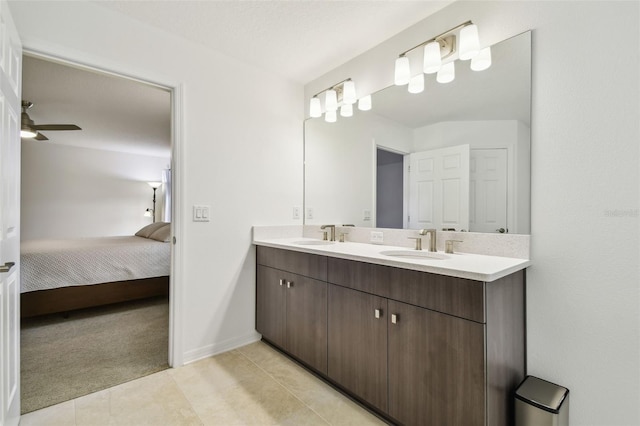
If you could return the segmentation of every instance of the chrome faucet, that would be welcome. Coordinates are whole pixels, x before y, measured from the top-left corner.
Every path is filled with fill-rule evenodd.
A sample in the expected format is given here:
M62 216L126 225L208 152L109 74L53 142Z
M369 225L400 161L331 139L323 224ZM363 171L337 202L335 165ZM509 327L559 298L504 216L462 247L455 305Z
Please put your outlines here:
M419 231L419 235L423 236L429 234L430 238L428 247L428 251L432 252L436 252L437 251L436 244L436 229L422 229Z
M335 225L323 225L319 228L322 230L327 229L325 228L330 228L330 241L335 241Z

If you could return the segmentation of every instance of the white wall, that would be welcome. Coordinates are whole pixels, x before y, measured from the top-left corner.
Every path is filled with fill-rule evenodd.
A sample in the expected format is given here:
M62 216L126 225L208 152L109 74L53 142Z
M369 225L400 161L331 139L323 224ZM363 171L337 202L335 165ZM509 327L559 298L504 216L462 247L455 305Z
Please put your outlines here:
M152 207L153 191L146 181L160 181L162 172L171 159L58 145L34 140L22 140L21 234L22 240L42 238L73 238L124 235L133 235L137 230L151 222L151 218L144 217L145 210ZM162 201L160 189L157 195L156 209L160 212Z
M180 161L172 167L180 195L184 202L180 213L184 219L176 248L184 260L175 278L183 308L182 337L183 359L187 361L255 339L255 251L251 244L251 225L296 224L291 218L292 205L300 205L302 198L302 116L300 108L303 93L300 85L127 18L89 2L46 2L11 2L10 7L26 49L43 51L53 55L171 86L181 86L183 127L176 130L182 138L182 170ZM195 223L190 221L193 204L211 205L211 222Z
M565 385L571 389L571 425L640 425L640 285L639 168L640 113L639 2L477 2L457 2L306 86L306 98L334 82L351 76L363 95L392 84L394 59L400 52L468 19L478 25L482 44L491 44L528 30L533 30L532 69L532 176L531 217L533 266L527 271L527 359L528 373Z

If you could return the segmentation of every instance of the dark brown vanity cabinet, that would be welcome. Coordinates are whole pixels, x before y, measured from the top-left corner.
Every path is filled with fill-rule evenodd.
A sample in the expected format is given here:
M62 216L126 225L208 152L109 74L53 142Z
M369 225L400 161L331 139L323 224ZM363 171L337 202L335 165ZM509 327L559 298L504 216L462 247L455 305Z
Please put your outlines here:
M257 301L256 308L256 329L268 340L320 372L327 374L327 298L326 267L326 258L318 256L260 247L258 251L257 283L256 292Z
M330 284L329 289L328 322L328 376L343 387L383 412L387 412L388 405L387 386L387 299L358 291Z
M492 282L484 282L336 258L271 249L258 247L258 329L267 339L309 364L361 400L398 423L408 425L506 426L513 423L512 393L525 375L524 271L519 271ZM275 258L301 262L297 266L289 265L297 275L313 274L314 288L325 288L324 293L300 295L299 308L290 313L292 300L279 283L285 270L265 266L265 252L273 250ZM321 355L326 367L323 371L307 360L313 357L295 345L293 335L304 334L306 329L311 340L296 339ZM320 318L323 303L326 308L324 323ZM325 327L325 335L313 326ZM323 277L321 258L326 262ZM271 311L288 312L283 316ZM303 318L295 326L295 318Z

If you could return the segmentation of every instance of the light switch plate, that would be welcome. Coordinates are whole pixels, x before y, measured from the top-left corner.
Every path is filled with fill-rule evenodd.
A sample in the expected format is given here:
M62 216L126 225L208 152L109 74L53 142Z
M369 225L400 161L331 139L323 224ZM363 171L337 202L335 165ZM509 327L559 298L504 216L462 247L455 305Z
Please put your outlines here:
M209 222L210 218L210 206L206 205L194 205L193 208L193 221L196 222Z
M292 215L292 219L297 220L301 219L300 218L300 214L301 208L298 206L294 206L293 208Z
M306 219L314 219L314 208L312 207L307 207L306 210Z
M376 243L380 244L384 242L383 233L384 232L375 231L371 231L370 236L370 242L372 243Z

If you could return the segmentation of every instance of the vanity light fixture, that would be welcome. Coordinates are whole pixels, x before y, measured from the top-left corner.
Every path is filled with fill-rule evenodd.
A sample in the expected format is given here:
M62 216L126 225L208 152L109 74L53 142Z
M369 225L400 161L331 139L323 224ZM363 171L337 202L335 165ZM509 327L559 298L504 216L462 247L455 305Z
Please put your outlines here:
M423 65L422 72L426 74L437 73L437 82L446 83L453 81L455 77L454 53L458 52L458 59L465 60L471 59L471 70L480 71L488 68L491 64L491 57L490 48L480 49L477 26L471 21L467 21L442 33L399 54L395 62L394 85L403 85L408 84L408 92L413 93L420 93L424 87L424 79L420 90L420 78L416 76L411 77L410 64L407 54L423 46Z
M424 89L424 76L423 72L411 77L411 78L408 85L408 92L414 94L421 93Z
M324 98L325 121L333 123L337 121L337 111L340 110L340 116L345 117L351 117L353 114L353 105L358 103L358 109L365 111L371 109L371 96L369 95L358 100L354 83L352 79L348 78L336 84L313 95L310 101L309 108L309 115L313 118L317 118L322 116L321 94Z
M366 111L371 110L372 106L372 102L371 95L367 95L359 99L358 104L358 109L362 111Z
M491 51L489 47L486 47L479 52L476 56L471 59L471 66L470 66L473 71L482 71L490 67L492 62L491 59Z
M340 115L343 117L349 117L353 116L353 105L351 104L343 104L340 108Z
M311 98L310 105L310 115L312 118L316 118L321 117L322 113L321 104L320 99L316 96L315 96Z

